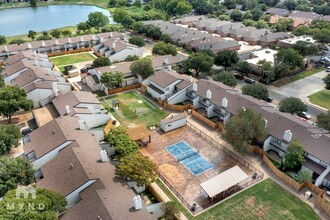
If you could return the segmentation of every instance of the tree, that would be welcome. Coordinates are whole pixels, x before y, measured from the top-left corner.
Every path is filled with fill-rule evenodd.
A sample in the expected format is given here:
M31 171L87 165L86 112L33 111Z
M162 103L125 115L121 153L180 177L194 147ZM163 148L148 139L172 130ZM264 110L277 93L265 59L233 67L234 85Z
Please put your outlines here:
M135 0L134 4L133 5L140 8L142 6L141 1L142 0Z
M330 74L328 74L322 79L325 84L325 89L326 89L330 90Z
M271 65L273 65L272 62L268 61L264 60L261 60L257 63L261 72L261 76L263 79L267 79L267 83L268 85L270 81L274 80L275 76L275 68Z
M41 219L54 220L58 219L58 213L63 213L66 209L67 202L64 196L56 192L41 188L36 188L36 198L31 198L31 196L25 199L22 195L20 198L16 198L16 190L10 190L4 197L0 205L0 211L2 219ZM12 205L13 209L8 210L8 204ZM32 204L34 205L34 210L29 206Z
M235 87L237 84L235 77L230 73L226 71L223 71L218 74L213 75L213 80L218 81L228 86Z
M4 35L0 35L0 45L6 44L7 42L6 37Z
M37 5L37 0L31 0L29 1L31 6L32 7L36 7Z
M191 3L191 4L193 8L195 13L202 15L206 14L210 14L212 13L214 9L214 5L210 4L210 2L206 0L192 0Z
M327 130L330 131L330 111L326 112L328 113L322 113L317 116L317 125L322 128Z
M135 153L137 154L132 154L121 158L119 164L116 169L116 175L118 175L126 179L136 181L138 186L147 186L151 184L153 182L157 180L157 176L155 173L157 167L155 163L147 157L140 154L141 153Z
M26 94L23 90L17 87L13 86L7 86L1 89L0 90L0 114L1 114L5 115L8 119L8 123L11 123L11 119L13 114L21 109L25 110L26 111L31 110L33 106L33 101L28 99L27 100Z
M131 64L130 69L133 75L137 76L141 76L144 79L148 77L154 73L154 69L152 65L152 61L150 59L146 58L141 58L143 59L137 60L135 61Z
M19 128L15 125L0 125L0 155L2 155L8 153L13 147L17 147L19 144L19 139L21 138L21 134Z
M124 7L129 5L128 0L117 0L116 3L116 7Z
M214 60L215 65L222 66L226 67L225 68L225 70L229 67L230 67L234 64L236 64L239 60L238 55L239 54L235 51L224 50L217 53Z
M93 65L95 69L96 68L106 66L110 66L111 64L110 60L108 59L110 58L104 57L99 57L93 61Z
M210 56L205 53L201 52L196 52L198 53L194 53L185 60L183 62L183 68L185 72L190 72L190 70L191 70L195 71L196 77L198 77L200 73L204 72L205 73L209 72L214 64L213 57Z
M297 177L295 178L297 182L301 183L306 182L312 182L312 174L306 170L300 170L298 173Z
M66 29L61 32L63 36L71 36L72 34L71 30Z
M242 87L242 93L246 95L248 95L260 100L260 99L265 100L266 100L268 96L269 96L268 91L266 87L260 84L249 84Z
M161 29L158 27L152 25L148 26L150 25L146 25L145 28L147 29L146 34L149 37L151 37L157 40L161 37L162 33Z
M134 22L131 27L131 28L133 32L138 34L139 33L143 33L144 28L145 24L144 26L143 22L139 21L138 22Z
M219 18L218 16L219 20L224 21L230 21L230 16L228 15L219 15Z
M175 202L172 201L168 201L170 202L163 203L161 207L162 212L163 210L164 216L161 218L164 218L166 220L176 220L180 213L180 210Z
M0 160L0 197L2 197L6 194L8 190L14 189L19 185L27 185L33 182L34 180L34 171L31 166L28 160L24 158L20 157L13 158L9 157L1 157Z
M310 6L309 8L309 6L305 4L300 4L302 5L298 5L296 8L296 10L301 11L311 12L312 11Z
M92 12L88 15L88 19L86 23L91 27L93 27L97 29L99 32L99 29L109 23L109 17L105 15L101 12Z
M139 60L139 57L136 55L128 55L125 59L124 61L132 61Z
M324 33L320 32L321 33L316 33L314 36L315 39L321 43L326 44L330 43L330 35L328 33Z
M129 28L134 22L134 21L130 15L125 15L127 16L124 16L121 22L121 23L125 28Z
M125 9L121 8L116 8L112 13L113 20L118 23L122 23L123 20L125 16L129 16L128 12Z
M53 38L50 36L45 36L43 35L38 37L37 36L36 40L50 40Z
M302 102L301 99L294 97L288 97L283 99L279 102L279 111L284 112L286 112L292 114L296 114L300 112L306 112L307 110L307 105Z
M155 45L154 46L152 50L152 54L155 55L165 55L170 54L174 56L177 55L177 51L175 47L171 44L163 42L160 42Z
M234 70L235 70L244 75L247 76L253 72L253 68L252 67L248 62L244 61L240 61L238 62L233 66Z
M145 43L143 38L139 36L133 36L129 39L129 43L136 45L140 47L146 46L145 45Z
M318 49L313 43L304 41L298 41L293 45L293 49L297 51L298 51L299 54L305 57L306 56L313 55L317 53L318 51Z
M28 34L28 37L32 39L33 40L34 40L37 34L37 32L30 30Z
M287 150L287 151L284 158L284 162L283 164L286 169L293 169L297 167L297 166L305 161L303 156L304 148L299 141L300 140L295 139L288 145Z
M232 143L234 148L239 152L246 153L250 151L250 144L261 143L265 139L267 135L266 122L263 115L255 112L251 109L247 108L248 109L243 109L243 108L238 110L237 114L230 118L228 122L225 127L227 131L226 136L228 140Z
M11 44L18 44L19 45L26 42L25 40L21 39L14 39L8 43Z
M258 21L259 19L264 13L261 9L257 8L252 8L254 9L251 9L252 18L254 21Z
M170 35L166 34L162 34L160 38L160 40L166 43L172 43L172 39L171 39Z
M234 21L241 21L242 19L243 14L242 13L240 10L235 9L233 10L232 11L230 15L230 18Z
M274 56L274 62L277 69L276 71L277 77L279 77L287 74L297 69L298 68L303 68L304 66L303 57L295 50L291 48L287 49L280 49Z
M181 16L187 13L191 12L192 8L192 7L187 0L170 0L166 5L166 12L170 15L176 16L175 15Z
M120 87L121 83L122 83L124 78L124 74L122 72L116 71L114 72L110 72L104 73L101 77L100 82L104 84L109 88L113 88Z
M77 30L84 32L90 29L90 26L85 22L81 22L76 25L77 26Z
M232 9L236 8L236 4L235 0L224 0L223 4L226 8L230 10L231 9Z
M53 29L52 31L51 29L50 35L54 37L55 38L59 38L61 34L61 31L57 29Z
M294 0L287 0L283 2L283 4L288 10L293 11L298 5L298 3Z

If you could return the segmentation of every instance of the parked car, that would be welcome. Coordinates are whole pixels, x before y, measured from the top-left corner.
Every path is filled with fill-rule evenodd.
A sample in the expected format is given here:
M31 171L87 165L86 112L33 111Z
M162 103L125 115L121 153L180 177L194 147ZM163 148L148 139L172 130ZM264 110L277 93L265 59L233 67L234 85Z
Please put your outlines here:
M82 73L86 73L89 71L87 70L93 69L93 65L89 65L89 66L84 67L79 71Z
M244 80L244 76L240 74L235 73L234 76L236 79L240 80Z
M250 84L254 84L257 82L255 80L248 78L246 78L245 81L246 83Z
M271 102L273 101L273 98L269 96L263 100L265 100L265 101L270 103Z
M330 72L330 66L326 68L326 72Z
M21 131L21 132L23 136L24 136L32 132L34 130L30 128L26 128Z
M307 112L299 112L298 115L299 116L308 120L312 118L311 117Z
M270 83L268 79L261 79L263 78L259 79L259 83L260 81L261 83L269 85Z

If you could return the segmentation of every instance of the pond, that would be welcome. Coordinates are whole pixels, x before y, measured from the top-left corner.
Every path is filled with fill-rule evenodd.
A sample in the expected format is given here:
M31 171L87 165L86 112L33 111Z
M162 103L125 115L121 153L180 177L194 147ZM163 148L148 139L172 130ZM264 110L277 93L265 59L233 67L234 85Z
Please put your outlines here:
M22 8L4 9L0 10L0 35L11 36L27 34L31 30L38 32L68 26L74 26L80 22L86 21L90 12L94 12L98 11L103 13L105 15L110 16L109 11L95 6L75 5L52 5L50 6L45 6L33 8L32 7ZM110 17L110 23L114 22Z

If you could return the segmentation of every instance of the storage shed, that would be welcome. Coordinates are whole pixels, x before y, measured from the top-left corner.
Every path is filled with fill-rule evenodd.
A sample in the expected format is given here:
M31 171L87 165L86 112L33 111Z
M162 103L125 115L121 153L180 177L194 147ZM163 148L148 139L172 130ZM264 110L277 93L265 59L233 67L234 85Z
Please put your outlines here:
M166 132L182 127L186 125L186 114L184 113L180 113L182 114L174 115L173 114L167 118L163 119L160 123L161 129L165 132Z

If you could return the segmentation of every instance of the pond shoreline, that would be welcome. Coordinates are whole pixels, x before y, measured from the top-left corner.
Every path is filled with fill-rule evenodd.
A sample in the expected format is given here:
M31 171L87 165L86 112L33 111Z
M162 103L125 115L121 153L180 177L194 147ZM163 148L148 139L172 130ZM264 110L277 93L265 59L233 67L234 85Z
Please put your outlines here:
M53 5L78 5L93 6L110 11L108 7L104 7L100 5L94 3L80 2L75 2L57 1L51 1L49 2L38 2L36 7L50 6ZM2 3L0 6L0 11L6 9L25 8L33 7L28 3L24 3L26 2L22 3Z

